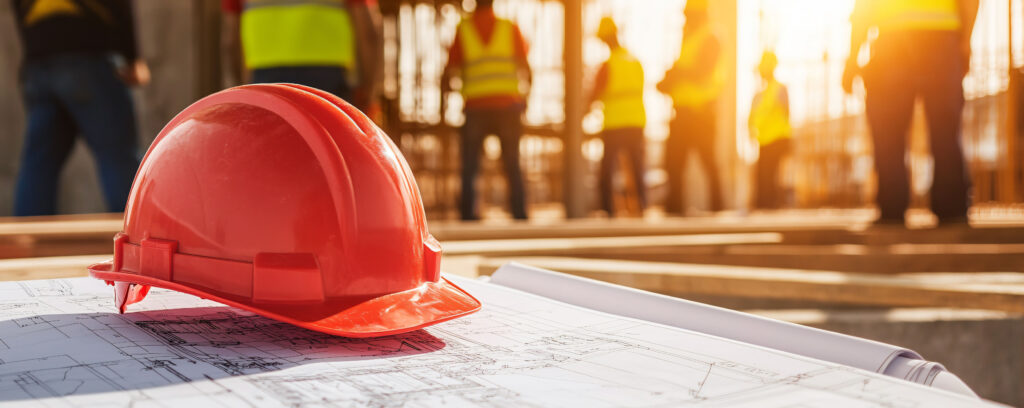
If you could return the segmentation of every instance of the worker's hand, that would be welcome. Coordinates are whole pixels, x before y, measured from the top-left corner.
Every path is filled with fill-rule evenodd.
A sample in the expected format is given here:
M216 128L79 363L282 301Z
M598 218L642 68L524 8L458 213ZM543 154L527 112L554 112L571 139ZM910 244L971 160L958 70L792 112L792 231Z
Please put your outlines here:
M122 81L129 86L145 86L150 82L151 76L149 68L145 61L138 59L120 67L118 74Z
M851 56L847 61L842 76L842 86L844 91L848 94L852 94L853 90L853 84L854 78L860 75L860 68L856 61L856 58Z

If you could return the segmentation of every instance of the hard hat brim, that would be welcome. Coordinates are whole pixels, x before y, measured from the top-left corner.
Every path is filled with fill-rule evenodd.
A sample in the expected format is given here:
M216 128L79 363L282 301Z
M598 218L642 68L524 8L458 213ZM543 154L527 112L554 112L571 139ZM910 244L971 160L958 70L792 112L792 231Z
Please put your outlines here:
M374 337L392 335L416 330L478 311L482 304L471 295L443 277L436 282L426 282L415 288L409 290L377 296L349 297L332 299L316 304L293 304L255 303L201 288L127 272L113 272L113 261L109 261L89 266L90 277L112 282L123 282L156 287L182 292L244 310L311 330L344 337Z

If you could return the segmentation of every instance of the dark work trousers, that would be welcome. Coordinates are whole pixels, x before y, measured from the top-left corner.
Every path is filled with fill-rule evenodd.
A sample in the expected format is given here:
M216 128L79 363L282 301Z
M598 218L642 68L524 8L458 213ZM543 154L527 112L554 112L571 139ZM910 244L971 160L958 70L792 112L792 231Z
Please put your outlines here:
M792 143L790 138L778 139L760 147L759 159L757 163L756 172L757 187L756 194L756 207L760 209L773 209L780 208L784 201L783 188L779 181L780 168L782 161L790 152Z
M643 128L630 127L617 129L605 130L602 135L604 147L604 154L602 158L600 174L600 182L601 196L603 207L610 215L614 215L614 202L613 179L622 152L626 154L632 166L633 180L637 190L638 203L641 209L646 208L646 190L644 182L645 165L644 142Z
M915 102L919 97L923 100L934 163L934 179L930 195L932 211L941 219L952 219L967 216L969 180L965 168L961 144L961 116L964 100L962 85L963 65L958 53L959 34L945 31L905 31L884 33L872 44L873 55L863 74L866 90L866 112L874 144L874 162L878 180L877 204L883 219L902 220L909 201L909 181L905 158L908 135Z
M675 107L675 116L670 125L670 133L666 143L664 161L667 173L668 193L665 209L667 213L682 214L684 210L684 172L691 149L697 152L704 170L708 177L712 211L722 210L721 186L715 158L716 115L714 102L698 107Z
M293 83L308 86L329 92L351 103L351 90L348 83L347 70L339 66L285 66L255 69L252 72L252 83Z
M460 154L462 159L460 212L463 220L479 220L475 182L480 166L480 156L484 139L490 135L495 135L500 139L502 158L507 179L511 214L516 219L526 219L524 182L520 164L519 148L522 129L521 121L522 107L517 104L508 108L490 109L472 109L465 112L465 122L461 130Z
M118 78L114 65L108 55L68 53L24 62L21 83L27 116L25 138L15 192L14 215L21 216L55 214L60 173L71 152L77 137L81 137L92 153L97 167L107 210L113 212L123 211L139 164L139 156L134 108L128 87Z

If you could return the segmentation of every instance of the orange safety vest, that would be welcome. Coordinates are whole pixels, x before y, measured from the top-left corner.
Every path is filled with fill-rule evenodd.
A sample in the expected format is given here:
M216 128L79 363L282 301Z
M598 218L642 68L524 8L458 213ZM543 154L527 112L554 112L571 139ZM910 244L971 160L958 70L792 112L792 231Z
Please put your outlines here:
M670 95L675 107L698 107L715 100L720 93L724 80L724 73L722 69L721 58L716 58L709 78L699 81L687 80L681 81L671 90ZM684 38L679 58L674 65L689 68L698 63L697 58L702 47L709 41L713 39L710 27L705 25L688 34L689 38Z
M644 82L644 75L641 63L623 47L617 47L611 51L607 64L607 83L600 97L603 106L604 130L636 127L643 128L646 123L646 118L643 98Z
M520 96L518 68L515 58L515 52L513 23L504 19L497 19L489 42L485 44L471 19L466 17L458 26L464 60L462 71L462 85L461 92L465 99L496 96Z

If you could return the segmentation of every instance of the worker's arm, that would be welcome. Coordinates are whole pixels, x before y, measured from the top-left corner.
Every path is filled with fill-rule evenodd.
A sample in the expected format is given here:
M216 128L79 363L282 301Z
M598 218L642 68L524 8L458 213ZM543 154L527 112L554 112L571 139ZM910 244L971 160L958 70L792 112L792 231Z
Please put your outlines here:
M381 26L379 9L375 2L359 1L352 1L350 5L356 44L357 72L359 80L359 84L354 94L354 105L365 112L373 102L377 92L381 78L381 68L383 64L383 50L380 26Z
M514 31L515 51L515 58L519 73L520 78L524 81L525 87L523 97L524 107L528 100L532 87L532 70L528 61L528 46L518 26L513 27Z
M692 79L698 79L709 78L712 74L717 65L720 54L720 45L717 37L712 35L702 46L697 55L697 60L699 63L691 65L688 69L681 69L680 74L683 78Z
M608 73L608 63L606 62L600 66L595 78L593 86L584 106L585 106L588 111L598 99L604 91L607 85Z
M659 82L656 87L659 91L666 94L670 93L676 84L685 81L702 80L711 76L716 68L720 54L720 44L716 36L712 36L698 51L696 59L697 63L686 66L678 64L675 65L667 71L662 81Z
M127 0L111 1L111 12L112 24L115 28L114 43L117 51L125 60L124 65L119 68L118 73L123 82L131 86L142 86L148 84L150 80L150 72L148 66L138 53L134 20L133 2Z
M223 0L222 4L220 41L221 47L221 63L222 85L226 87L234 86L247 82L246 73L244 68L240 34L240 20L241 4L239 0Z
M971 48L971 39L979 7L979 0L959 0L958 3L961 22L960 56L963 64L963 70L962 75L966 76L970 68Z
M870 12L867 8L867 0L858 0L855 4L854 9L851 15L851 26L850 47L842 78L842 87L846 93L852 93L853 87L853 81L856 76L860 75L860 68L857 62L861 47L867 39L869 24L868 17Z
M757 136L757 125L755 122L757 119L757 114L756 110L759 105L760 98L762 97L762 92L758 92L752 99L748 115L748 120L747 122L749 135L751 139L756 140Z
M788 88L781 84L780 94L779 92L780 101L779 101L784 111L784 113L788 121L790 118L790 109L788 92Z

